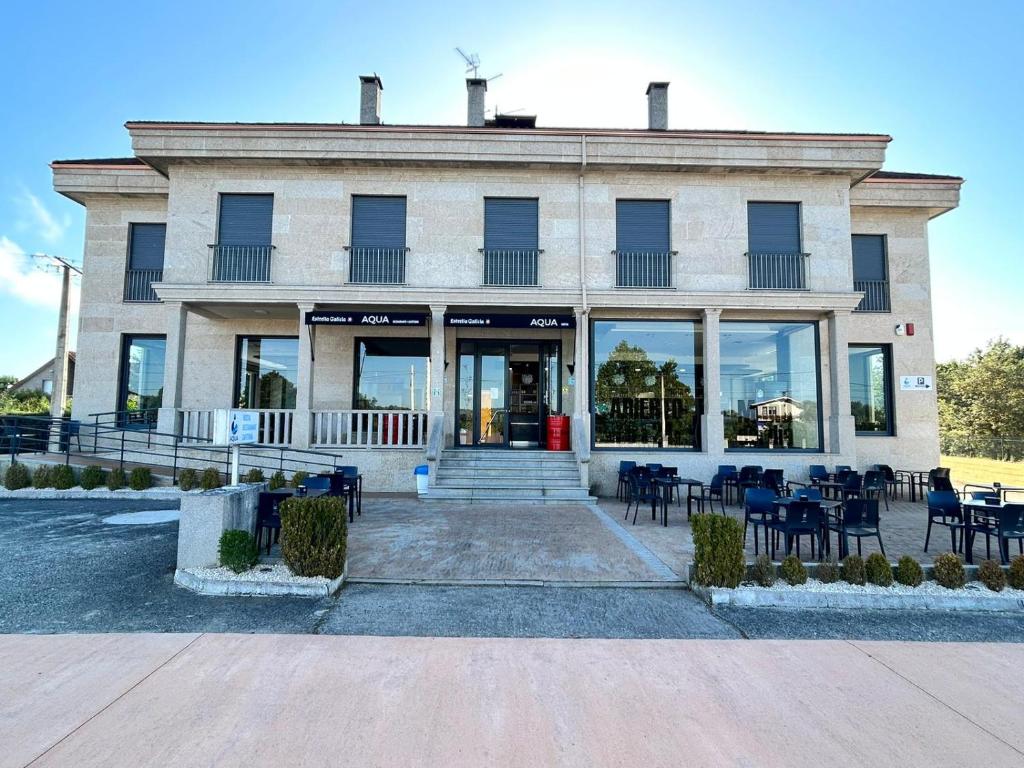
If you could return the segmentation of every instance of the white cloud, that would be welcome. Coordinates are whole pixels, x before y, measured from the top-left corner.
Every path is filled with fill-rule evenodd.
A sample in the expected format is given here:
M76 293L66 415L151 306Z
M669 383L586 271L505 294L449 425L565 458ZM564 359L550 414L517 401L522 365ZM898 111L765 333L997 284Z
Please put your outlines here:
M57 243L62 239L71 222L70 217L66 215L59 219L45 206L39 198L27 190L23 190L17 201L23 212L23 219L18 223L21 230L30 230L49 243Z
M26 303L55 309L59 307L61 291L61 276L55 269L39 269L49 267L48 260L33 259L25 256L21 248L5 236L0 236L0 292L8 294ZM70 301L72 314L77 316L79 303L79 289L76 281L72 281Z

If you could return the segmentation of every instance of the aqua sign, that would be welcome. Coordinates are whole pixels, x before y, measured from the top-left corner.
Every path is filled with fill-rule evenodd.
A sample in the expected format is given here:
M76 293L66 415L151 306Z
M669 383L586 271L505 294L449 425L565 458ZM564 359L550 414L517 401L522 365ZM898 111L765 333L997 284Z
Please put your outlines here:
M425 326L427 322L427 315L420 313L394 312L377 312L367 311L363 312L343 311L312 311L305 313L305 322L306 326L315 325L354 326L399 326L403 327L418 326Z
M555 314L479 314L445 314L445 325L451 327L538 329L570 329L575 328L575 319L573 315Z

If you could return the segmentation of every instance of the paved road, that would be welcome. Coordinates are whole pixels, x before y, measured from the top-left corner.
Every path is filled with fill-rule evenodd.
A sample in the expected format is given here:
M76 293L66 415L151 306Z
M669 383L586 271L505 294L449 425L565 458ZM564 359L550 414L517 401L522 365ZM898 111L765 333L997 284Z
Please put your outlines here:
M316 600L292 598L213 598L199 596L172 585L177 529L176 523L141 526L104 525L101 519L120 512L173 507L174 503L121 501L3 501L0 509L0 633L167 632L300 633L409 636L639 638L785 638L948 640L1024 642L1024 615L872 611L799 611L732 609L713 612L684 590L499 587L431 587L350 585L336 598Z

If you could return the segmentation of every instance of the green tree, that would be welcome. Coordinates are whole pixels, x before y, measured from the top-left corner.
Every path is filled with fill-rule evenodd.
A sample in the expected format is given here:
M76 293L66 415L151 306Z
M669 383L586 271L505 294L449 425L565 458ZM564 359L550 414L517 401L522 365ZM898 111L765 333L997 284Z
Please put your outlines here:
M8 375L0 375L0 392L4 392L10 388L14 384L19 380L16 376Z

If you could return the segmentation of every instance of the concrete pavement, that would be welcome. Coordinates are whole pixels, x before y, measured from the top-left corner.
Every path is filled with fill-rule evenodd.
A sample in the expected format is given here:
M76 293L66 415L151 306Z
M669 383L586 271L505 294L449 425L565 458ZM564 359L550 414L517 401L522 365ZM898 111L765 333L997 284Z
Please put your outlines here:
M146 635L0 636L0 766L415 766L629 766L734 765L765 766L957 765L1018 766L1024 763L1024 712L1019 703L1024 684L1024 646L780 641L672 641L463 639L254 635Z

